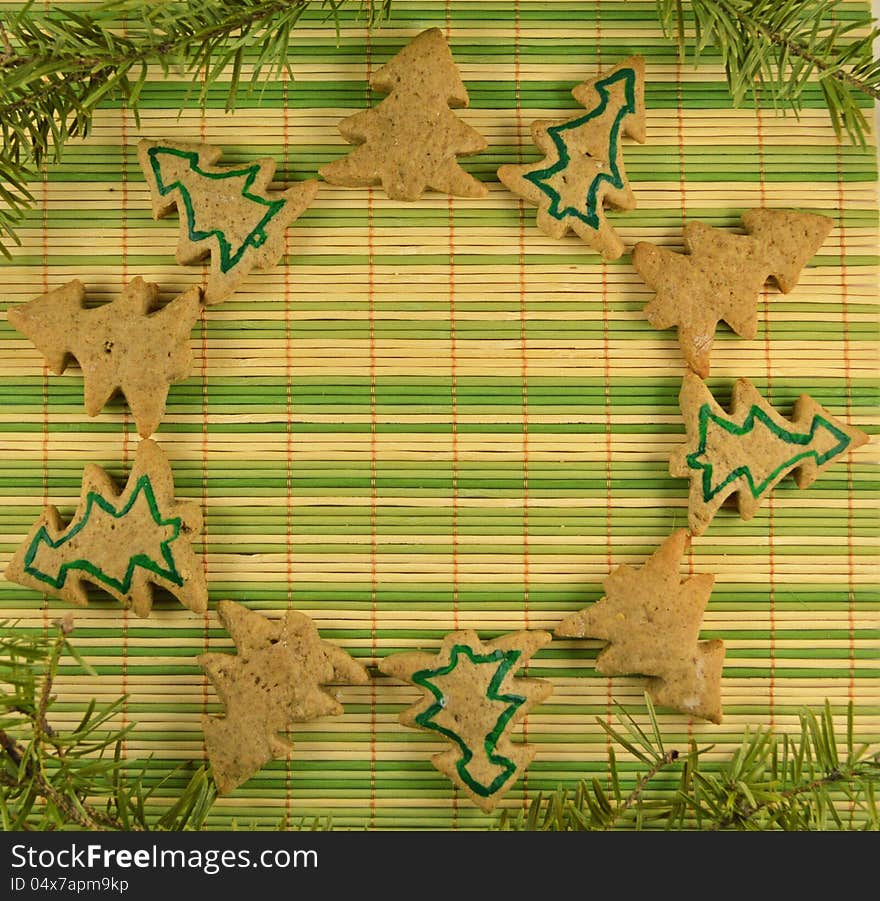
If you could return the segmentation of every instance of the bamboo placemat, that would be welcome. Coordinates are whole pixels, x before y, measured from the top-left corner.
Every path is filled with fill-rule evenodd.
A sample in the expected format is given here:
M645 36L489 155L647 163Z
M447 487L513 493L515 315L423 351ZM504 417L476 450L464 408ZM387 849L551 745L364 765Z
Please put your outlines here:
M830 215L836 227L792 294L765 293L757 340L746 342L719 328L710 386L725 403L734 378L746 375L786 414L801 391L874 435L878 424L878 244L875 146L838 145L816 90L807 93L800 120L764 108L732 110L720 68L680 67L647 2L394 2L392 23L369 36L347 11L339 38L331 25L310 14L291 45L294 80L267 82L262 96L227 116L219 89L202 115L182 82L154 77L144 89L141 126L119 105L99 114L92 137L70 147L33 187L38 202L11 262L2 264L4 309L79 277L97 299L109 300L135 275L159 283L167 299L202 278L201 270L174 264L177 218L154 223L134 148L140 137L208 140L224 149L224 162L273 156L281 183L313 176L320 164L344 153L338 120L373 103L365 78L423 28L444 27L472 98L461 117L489 138L490 150L464 164L491 188L486 200L431 198L405 206L380 192L321 186L315 205L288 231L287 265L251 276L231 300L206 312L193 334L196 373L171 389L168 413L156 436L172 462L178 495L202 502L211 609L203 619L168 601L142 621L102 597L82 611L0 580L0 616L38 630L69 609L76 613L75 640L99 676L62 669L58 714L75 724L89 699L129 695L120 721L138 723L124 749L133 764L151 755L156 777L204 756L200 718L218 706L194 655L231 646L213 610L226 597L275 616L292 606L316 618L323 634L366 662L404 648L434 649L451 628L476 628L485 636L528 626L546 628L601 596L604 576L623 561L640 565L670 531L685 524L686 482L667 476L668 454L684 433L676 399L684 367L674 331L654 332L641 311L649 293L626 257L605 265L575 237L553 242L534 227L534 212L496 182L498 164L537 158L528 124L575 109L571 86L636 51L647 57L648 143L623 150L640 208L613 218L628 247L641 238L677 245L686 218L732 228L751 206L796 207ZM746 725L795 728L798 708L829 700L840 719L852 700L857 735L870 742L880 735L876 440L852 454L802 493L787 479L751 523L723 510L691 551L688 569L718 575L700 635L726 641L723 726L695 723L661 709L667 744L715 743L708 761L728 756ZM378 676L369 686L342 690L346 715L296 728L294 754L271 764L213 810L210 825L277 828L284 818L330 816L337 827L482 828L492 823L432 768L429 758L443 743L397 725L415 690ZM121 402L92 420L84 416L78 371L57 378L4 319L0 322L2 567L46 502L73 512L85 462L99 463L123 481L139 440ZM599 677L593 667L597 644L557 641L537 656L530 673L554 680L555 694L528 717L525 731L539 755L504 804L514 809L544 791L605 771L607 740L594 718L613 720L615 699L644 722L641 680Z

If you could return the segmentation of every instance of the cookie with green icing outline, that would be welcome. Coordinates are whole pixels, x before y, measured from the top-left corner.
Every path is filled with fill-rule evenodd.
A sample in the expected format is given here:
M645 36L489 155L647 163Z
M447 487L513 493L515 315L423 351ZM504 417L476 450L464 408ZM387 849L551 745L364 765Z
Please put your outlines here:
M70 522L65 526L56 506L47 506L7 566L6 579L83 607L89 602L85 583L93 584L144 618L152 609L154 585L163 588L194 613L203 613L207 607L207 586L202 562L196 557L191 544L201 531L202 515L198 502L176 500L171 470L166 455L153 440L141 440L125 489L120 494L113 481L101 467L91 464L84 468L80 500Z
M485 812L490 812L517 781L534 756L535 749L525 744L514 744L509 737L511 731L533 707L551 695L552 687L548 681L514 677L536 651L553 640L549 633L537 630L511 633L483 643L474 631L462 630L447 634L436 655L421 652L393 654L379 663L381 672L409 682L421 689L423 698L399 716L403 725L430 731L450 742L453 747L432 757L432 763Z
M316 179L301 182L282 192L268 190L275 171L275 161L265 157L242 165L217 166L222 151L212 145L143 140L138 143L138 158L151 194L154 219L159 219L177 208L181 220L176 258L183 265L193 264L210 255L211 263L204 294L205 304L219 303L233 293L253 268L266 269L276 265L285 251L285 230L313 202L318 186Z
M635 209L636 201L627 178L623 159L622 138L627 135L642 144L645 140L646 120L644 102L644 59L634 55L608 71L575 87L571 93L587 112L562 120L533 122L531 129L532 138L544 158L528 165L503 165L498 170L498 179L513 192L537 207L536 223L541 232L559 240L571 231L609 260L617 259L624 251L624 243L605 216L607 205L622 210Z
M686 442L674 450L670 462L670 475L690 479L689 506L689 528L695 536L703 533L727 497L735 494L740 515L743 520L751 519L772 489L788 474L792 472L799 489L807 488L834 462L867 442L870 438L864 431L840 421L807 395L801 395L796 402L791 420L783 417L760 394L751 382L741 377L734 385L730 414L724 411L700 377L690 372L685 375L680 394L680 404L687 434Z

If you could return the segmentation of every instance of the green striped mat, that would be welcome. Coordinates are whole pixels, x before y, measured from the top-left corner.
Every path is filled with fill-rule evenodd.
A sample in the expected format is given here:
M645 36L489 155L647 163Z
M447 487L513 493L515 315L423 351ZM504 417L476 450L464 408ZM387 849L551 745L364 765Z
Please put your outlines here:
M557 243L536 231L533 215L494 178L498 164L536 159L528 124L575 108L570 87L635 51L647 57L648 143L624 148L639 209L612 217L628 246L641 238L677 245L685 219L734 228L742 211L755 206L795 207L829 214L837 226L790 296L767 291L752 343L719 328L710 386L725 403L735 377L748 376L785 414L802 391L873 435L878 430L877 149L837 144L817 90L807 91L800 120L758 107L732 111L717 59L698 73L681 66L657 27L653 2L394 2L392 22L371 36L345 11L341 33L309 14L290 49L294 80L273 82L234 114L223 114L223 89L211 91L204 114L188 99L186 84L154 75L144 89L141 128L126 109L108 103L88 141L72 145L32 188L38 202L21 232L23 244L3 267L3 305L18 304L77 276L103 301L137 275L158 283L167 298L203 277L174 263L177 218L154 223L134 147L141 137L209 140L232 162L271 155L281 182L312 177L319 165L344 153L337 122L373 101L366 76L427 26L445 27L472 99L462 118L486 135L491 148L464 165L491 188L485 201L436 196L405 206L377 192L321 186L315 205L289 230L286 266L250 277L232 299L207 311L193 333L195 374L171 388L166 418L156 436L172 462L178 494L203 504L211 611L197 618L169 600L141 621L100 597L76 615L75 641L99 676L65 666L58 684L58 723L76 723L90 698L128 695L121 722L137 724L124 747L132 766L150 755L155 779L204 757L200 717L219 706L194 656L231 645L213 613L217 600L232 598L273 616L292 606L316 618L323 634L367 663L404 648L434 649L451 628L476 628L485 638L523 627L546 628L598 598L611 567L641 563L686 516L686 484L667 475L668 454L684 433L676 401L683 367L674 332L654 332L641 313L649 294L626 256L606 265L573 236ZM716 727L660 710L667 744L712 743L708 766L728 756L747 725L795 729L799 707L829 701L840 720L851 700L859 738L880 737L877 449L872 441L801 493L788 479L748 524L724 509L694 546L684 569L718 575L701 635L725 640L724 723ZM379 676L367 686L341 689L345 715L296 727L291 758L273 762L213 809L209 824L277 828L285 817L331 817L337 827L483 828L494 822L454 791L429 761L443 743L398 725L398 716L417 693ZM50 376L35 348L0 321L0 564L4 565L46 502L72 513L86 461L101 464L121 481L132 462L138 438L121 402L88 420L78 373ZM601 678L593 669L598 643L556 640L536 657L530 673L554 680L554 695L528 717L524 731L538 756L503 805L514 810L539 793L606 771L607 738L595 720L612 718L615 700L644 722L647 714L638 677ZM2 580L0 616L39 631L68 607ZM185 767L162 790L167 795L186 781ZM622 760L630 784L639 776L636 761Z

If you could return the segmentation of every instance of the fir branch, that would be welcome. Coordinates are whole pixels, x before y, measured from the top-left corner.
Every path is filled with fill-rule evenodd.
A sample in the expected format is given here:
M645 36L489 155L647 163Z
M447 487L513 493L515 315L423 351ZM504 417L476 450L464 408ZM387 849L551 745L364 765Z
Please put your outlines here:
M727 760L711 766L702 762L710 746L700 748L692 743L686 754L666 747L652 703L645 697L650 728L645 729L618 704L618 727L596 720L614 742L609 752L607 789L595 777L581 782L574 792L564 789L536 798L525 813L501 815L498 828L555 831L604 831L612 829L747 830L880 830L880 810L875 789L880 780L880 752L855 742L853 704L848 707L844 740L836 735L832 710L828 702L818 715L806 709L800 715L800 734L776 736L768 730L747 731L738 750ZM131 728L103 731L124 703L124 697L100 707L92 700L75 730L62 730L51 725L54 683L61 659L67 653L86 666L67 639L72 627L68 621L51 637L23 635L0 623L0 825L4 831L63 828L71 825L90 830L187 830L203 828L216 794L210 774L201 766L163 812L150 815L147 807L172 776L147 789L150 760L135 773L122 757L122 741ZM625 795L615 745L646 767ZM332 829L329 821L285 820L279 828Z
M167 810L155 816L148 812L148 802L167 782L169 775L148 790L144 785L149 763L133 778L121 753L122 742L132 727L103 731L122 706L124 697L100 707L92 700L76 728L71 731L56 729L50 723L55 678L63 655L82 661L67 639L73 625L66 619L53 637L21 636L5 624L0 624L0 824L5 831L58 829L69 825L90 830L165 831L202 828L217 792L204 767L199 768ZM108 748L113 748L112 758L105 755Z
M845 131L853 141L864 145L869 125L859 104L859 94L880 100L880 61L874 57L873 45L880 32L867 5L860 7L838 0L691 0L686 4L679 0L657 0L658 15L665 34L675 40L681 59L690 54L696 66L708 46L714 47L721 56L735 106L740 106L749 98L759 101L769 100L775 107L800 112L804 90L813 80L818 83L838 137Z
M631 793L621 803L616 813L616 822L624 818L629 810L641 802L643 793L650 782L665 768L673 764L679 758L679 752L675 749L665 753L640 777Z
M867 746L856 747L853 740L853 705L848 708L845 757L841 758L835 733L831 708L827 703L819 716L807 709L800 714L801 735L792 741L787 736L778 741L765 729L746 735L740 748L728 764L720 768L718 774L698 774L693 796L686 801L699 817L707 817L710 829L766 830L770 829L807 830L828 828L829 822L836 829L848 828L849 813L845 817L838 811L834 793L841 792L851 806L854 824L861 828L876 828L878 810L873 795L873 786L880 782L880 755L869 756Z
M203 105L226 71L231 72L225 86L227 111L234 109L238 101L245 61L253 66L247 90L252 91L263 79L280 77L288 68L287 57L293 30L308 9L321 9L339 28L339 15L346 2L355 5L369 26L387 15L391 0L225 0L109 0L90 9L55 8L40 13L29 4L0 23L0 130L3 146L0 152L0 252L9 257L6 241L20 242L15 229L35 201L28 185L36 179L41 164L59 159L67 140L88 135L95 112L106 99L121 100L137 119L140 98L151 64L159 66L166 77L173 70L189 75Z
M533 800L527 812L513 817L503 812L497 826L502 829L557 831L601 831L613 829L741 830L745 831L880 830L880 814L875 789L880 780L880 753L854 743L852 703L848 706L846 736L842 744L835 733L831 707L827 703L819 716L806 709L800 715L800 735L776 736L768 730L747 731L738 750L728 760L711 768L701 760L710 748L692 745L686 755L665 748L651 701L646 698L651 731L649 735L623 708L617 708L621 730L596 719L617 744L646 767L627 796L621 792L621 774L614 748L610 748L608 766L610 797L597 778L582 781L573 792L565 788ZM671 786L668 778L678 770L678 788Z

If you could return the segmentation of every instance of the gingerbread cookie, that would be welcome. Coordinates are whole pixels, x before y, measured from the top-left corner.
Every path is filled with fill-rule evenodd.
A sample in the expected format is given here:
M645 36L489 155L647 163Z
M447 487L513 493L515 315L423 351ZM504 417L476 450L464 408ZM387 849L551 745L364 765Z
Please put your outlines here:
M633 55L606 73L584 82L573 89L572 95L588 112L565 120L533 122L531 130L533 141L544 155L542 160L526 165L503 165L498 170L499 180L515 193L538 207L536 224L542 232L558 240L571 231L609 260L617 259L624 252L624 243L606 218L606 205L625 210L635 209L636 202L625 172L621 140L624 134L641 143L645 141L644 59Z
M722 717L720 689L724 655L723 641L698 641L702 616L714 584L714 575L700 574L682 581L679 575L680 560L689 547L690 538L686 530L679 530L670 535L640 569L623 564L613 570L604 583L606 595L593 605L566 618L555 630L556 636L599 639L608 643L597 655L596 671L609 676L635 674L651 677L645 686L655 702L720 724Z
M691 716L702 718L719 725L723 720L723 708L721 696L721 687L726 647L721 639L699 641L688 654L681 655L674 663L670 662L663 677L647 678L646 690L655 704L673 709Z
M254 268L269 269L278 262L285 250L285 230L313 202L318 186L317 180L304 181L281 192L267 190L276 170L272 158L259 159L249 164L222 166L215 165L223 153L212 145L142 140L138 145L138 158L151 193L154 218L159 219L177 208L181 218L176 260L183 265L196 263L210 254L211 264L204 295L205 304L219 303L230 295Z
M736 494L740 517L745 520L751 519L764 499L779 481L792 471L799 488L806 488L840 456L866 443L870 437L859 429L842 423L807 395L801 395L796 402L791 420L784 418L763 398L747 379L739 379L734 385L730 415L717 403L705 383L693 373L686 373L680 394L680 404L687 434L687 441L673 452L670 463L671 476L690 479L689 524L693 535L702 534L728 495Z
M485 197L487 188L458 165L457 157L475 154L486 149L487 143L480 134L460 120L450 109L467 107L469 98L442 31L433 27L418 36L371 77L371 88L389 95L375 107L353 115L340 123L339 128L345 140L358 146L345 157L320 167L319 174L331 184L355 187L381 185L390 199L416 201L428 189L444 193L469 197Z
M758 299L768 279L772 277L783 293L789 293L797 284L802 270L826 239L832 227L832 221L823 215L755 208L742 216L747 235L738 235L698 222L690 222L685 226L683 236L686 254L680 254L646 242L637 243L633 252L633 264L644 280L657 294L644 308L650 324L657 329L677 327L680 346L689 367L704 378L710 372L710 356L717 324L723 320L741 337L752 340L756 335Z
M148 616L152 608L153 584L165 589L196 614L207 609L207 587L202 563L196 557L190 544L199 534L203 519L197 502L175 500L171 469L165 454L155 442L147 438L138 445L134 465L121 495L103 468L89 464L84 469L80 502L69 524L64 526L56 507L48 505L5 570L6 579L79 605L88 604L85 581L97 586L142 617Z
M84 383L84 405L88 416L96 416L115 392L120 391L126 398L140 435L147 438L156 430L164 414L169 385L190 376L192 362L189 335L201 309L199 289L191 288L158 310L159 288L136 277L116 300L93 309L84 309L85 289L80 280L74 280L25 304L10 308L7 315L12 326L29 338L44 356L50 369L58 375L64 372L72 356L81 366Z
M281 619L271 620L232 601L221 601L218 605L219 618L236 645L237 654L205 653L197 659L211 680L224 707L225 716L203 716L206 747L219 793L227 794L246 781L271 759L285 756L294 746L278 734L290 728L293 723L309 721L324 716L342 714L343 708L335 696L322 687L329 683L366 683L369 677L366 670L342 649L321 639L313 620L301 613L289 610Z
M460 788L485 812L490 812L517 780L533 758L535 750L528 745L512 743L508 735L510 729L521 721L533 707L551 695L552 687L548 681L513 677L536 651L551 641L551 634L541 631L523 631L509 634L485 643L471 630L448 633L438 654L404 653L388 656L378 665L382 672L412 683L422 690L423 698L399 716L403 725L433 731L452 742L454 747L432 757L434 766Z

